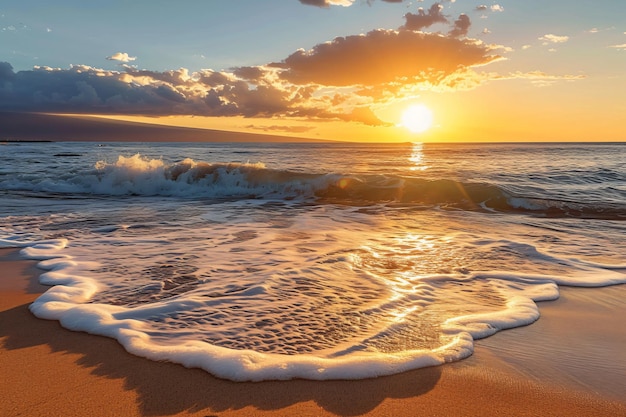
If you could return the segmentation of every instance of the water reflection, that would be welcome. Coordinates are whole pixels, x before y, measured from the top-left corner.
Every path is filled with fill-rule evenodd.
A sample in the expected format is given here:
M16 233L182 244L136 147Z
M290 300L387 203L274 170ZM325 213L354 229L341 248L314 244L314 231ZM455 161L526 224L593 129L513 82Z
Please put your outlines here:
M429 167L425 163L424 153L423 150L424 144L420 142L421 143L412 143L412 149L411 154L409 160L412 164L409 170L416 171L424 171Z

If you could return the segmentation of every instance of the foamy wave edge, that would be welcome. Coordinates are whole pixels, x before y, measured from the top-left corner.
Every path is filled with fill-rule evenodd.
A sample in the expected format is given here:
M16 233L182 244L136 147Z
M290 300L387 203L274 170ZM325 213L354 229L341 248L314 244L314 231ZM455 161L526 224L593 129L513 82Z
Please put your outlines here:
M59 321L62 326L70 330L105 336L116 339L129 353L156 361L169 361L190 368L200 368L217 377L235 381L287 380L299 378L312 380L363 379L391 375L419 368L434 366L463 359L473 354L474 340L489 336L500 330L531 324L539 318L539 311L535 302L558 299L558 284L577 286L605 286L626 282L626 275L611 270L626 270L626 265L608 265L590 264L590 268L599 267L608 270L601 281L587 282L582 276L571 280L548 280L544 277L510 275L505 273L487 274L491 277L538 281L542 286L530 298L520 296L510 299L504 312L467 315L448 320L443 328L444 332L452 337L451 342L434 350L413 350L395 353L367 352L349 348L346 354L329 357L311 354L289 355L262 353L250 350L234 350L199 341L189 341L176 345L161 345L150 340L150 336L142 331L142 322L134 319L118 319L128 308L108 305L84 304L99 288L98 283L81 273L89 264L76 262L62 251L68 242L63 239L32 242L22 242L12 239L0 239L0 247L22 247L20 253L26 258L40 261L37 267L47 271L40 276L40 283L53 286L33 302L29 308L37 318Z

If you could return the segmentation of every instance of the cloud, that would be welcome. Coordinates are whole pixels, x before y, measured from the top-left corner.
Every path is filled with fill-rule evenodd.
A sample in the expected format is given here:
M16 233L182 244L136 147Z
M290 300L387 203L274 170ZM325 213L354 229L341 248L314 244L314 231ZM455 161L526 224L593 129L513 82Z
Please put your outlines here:
M476 11L480 11L482 12L486 11L499 12L503 12L504 8L500 5L499 4L495 4L490 6L484 5L480 5L475 8Z
M482 72L466 71L456 73L450 76L438 86L434 86L431 90L442 92L448 91L452 89L456 91L463 90L473 89L487 82L513 80L527 80L533 85L539 87L549 86L559 82L572 82L582 80L588 77L583 74L574 75L570 74L558 75L546 73L542 71L534 71L524 72L518 71L506 74L502 74L491 72Z
M249 81L254 81L259 79L263 77L264 73L263 69L259 67L238 67L233 70L234 75L242 79Z
M0 82L8 83L9 82L13 79L14 75L13 71L13 67L7 62L0 62ZM1 87L3 85L1 84L0 84Z
M339 6L348 7L355 3L356 0L299 0L301 4L314 6L322 8L328 8L331 6ZM381 0L388 3L401 3L405 0ZM370 4L374 0L367 0L367 3ZM424 0L417 0L422 1Z
M618 45L611 45L610 48L614 48L619 49L626 50L626 44L620 44Z
M247 125L246 128L249 129L253 129L262 131L267 132L274 132L276 131L292 133L302 133L313 130L315 128L312 126L305 126L273 125L269 126L255 125Z
M134 61L138 58L129 56L127 53L118 52L114 54L105 58L108 60L117 61L126 63L129 62Z
M551 34L547 34L543 36L538 38L539 40L544 41L543 45L547 45L551 43L564 43L568 41L570 37L566 36L562 36Z
M0 110L114 114L232 116L275 118L331 119L351 121L373 125L385 125L372 111L371 107L405 95L415 95L421 88L444 89L471 88L474 68L502 59L496 52L496 47L475 40L457 38L439 33L427 33L408 30L376 30L365 34L337 38L308 50L298 50L281 61L260 66L239 67L226 71L203 70L191 72L186 69L154 71L123 65L117 70L107 70L78 64L67 68L35 67L31 70L15 72L10 64L0 62Z
M338 118L347 121L355 121L371 126L380 126L389 125L388 123L384 123L374 114L372 110L368 107L363 106L354 108L350 113L346 114L341 114L337 115Z
M543 80L550 80L554 81L565 80L581 80L586 78L586 76L582 74L574 75L570 74L560 75L549 74L545 72L536 70L538 71L521 72L519 71L510 74L507 76L500 76L499 79L520 79Z
M570 82L582 80L588 78L583 74L579 74L575 75L571 74L565 74L561 75L549 74L542 71L535 71L523 72L517 71L505 75L497 74L482 74L485 78L496 81L501 80L507 80L518 79L527 80L536 87L544 87L553 85L558 82Z
M68 69L62 69L46 67L35 67L34 70L14 72L10 64L2 63L0 73L0 110L79 112L99 112L108 113L113 112L141 114L164 114L160 109L176 112L176 105L182 98L166 85L158 84L143 87L138 84L124 82L122 73L94 68L82 65L73 66Z
M323 8L327 8L333 5L337 5L345 7L349 7L353 4L355 0L299 0L301 4L314 6Z
M419 8L417 14L410 13L406 13L404 17L406 22L400 29L417 31L431 26L437 23L448 23L448 19L442 14L443 7L439 3L435 3L425 12L423 8Z
M414 82L453 73L461 68L483 65L502 58L492 53L492 48L473 40L462 40L439 34L408 31L376 30L363 35L357 35L337 38L332 41L317 45L309 51L299 50L292 54L283 61L274 65L282 70L280 74L281 78L295 84L313 83L328 86L373 85L397 82Z
M470 18L465 14L461 14L457 20L454 23L453 29L448 33L454 37L466 36L468 32L471 25Z
M309 87L275 85L261 78L253 85L231 73L204 70L190 74L186 69L161 72L135 69L131 67L124 67L122 71L111 71L85 66L72 66L68 69L36 67L32 70L15 72L9 63L0 63L0 110L19 111L157 115L185 114L189 115L262 117L285 116L312 113L304 104L310 96Z
M442 14L443 7L440 3L435 3L426 11L422 8L419 9L417 14L409 13L405 14L405 24L398 29L405 30L419 31L438 23L450 23L446 16ZM465 14L461 14L457 20L454 23L449 33L450 36L454 37L458 37L467 35L471 22L469 17Z

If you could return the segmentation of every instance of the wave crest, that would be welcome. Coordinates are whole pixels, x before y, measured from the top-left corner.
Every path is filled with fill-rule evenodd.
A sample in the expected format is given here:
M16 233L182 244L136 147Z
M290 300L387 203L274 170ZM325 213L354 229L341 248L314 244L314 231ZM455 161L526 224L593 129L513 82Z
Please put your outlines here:
M618 220L626 220L626 209L622 203L611 201L590 202L568 201L555 197L546 189L539 194L535 188L526 195L520 190L512 191L501 185L482 182L468 182L445 178L430 178L395 175L355 175L325 172L298 172L265 167L264 163L212 163L186 158L179 162L169 164L160 159L151 159L138 154L129 157L121 156L113 163L100 161L88 172L69 172L61 178L33 178L9 185L2 184L8 189L50 193L73 194L153 196L192 198L233 198L237 199L260 198L286 200L313 200L319 204L371 205L376 204L405 204L427 208L453 209L510 213L528 213L549 217L573 217Z

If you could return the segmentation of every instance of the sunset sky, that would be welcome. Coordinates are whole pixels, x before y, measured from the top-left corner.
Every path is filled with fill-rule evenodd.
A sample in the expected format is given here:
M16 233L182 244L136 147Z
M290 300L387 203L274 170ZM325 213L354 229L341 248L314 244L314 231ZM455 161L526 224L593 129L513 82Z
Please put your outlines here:
M626 141L626 0L526 0L487 2L470 0L424 1L380 0L251 0L171 1L153 0L90 2L82 0L3 0L0 4L0 111L13 111L93 114L163 124L327 139L377 141ZM414 104L430 112L431 122L410 131L410 121L402 115Z

